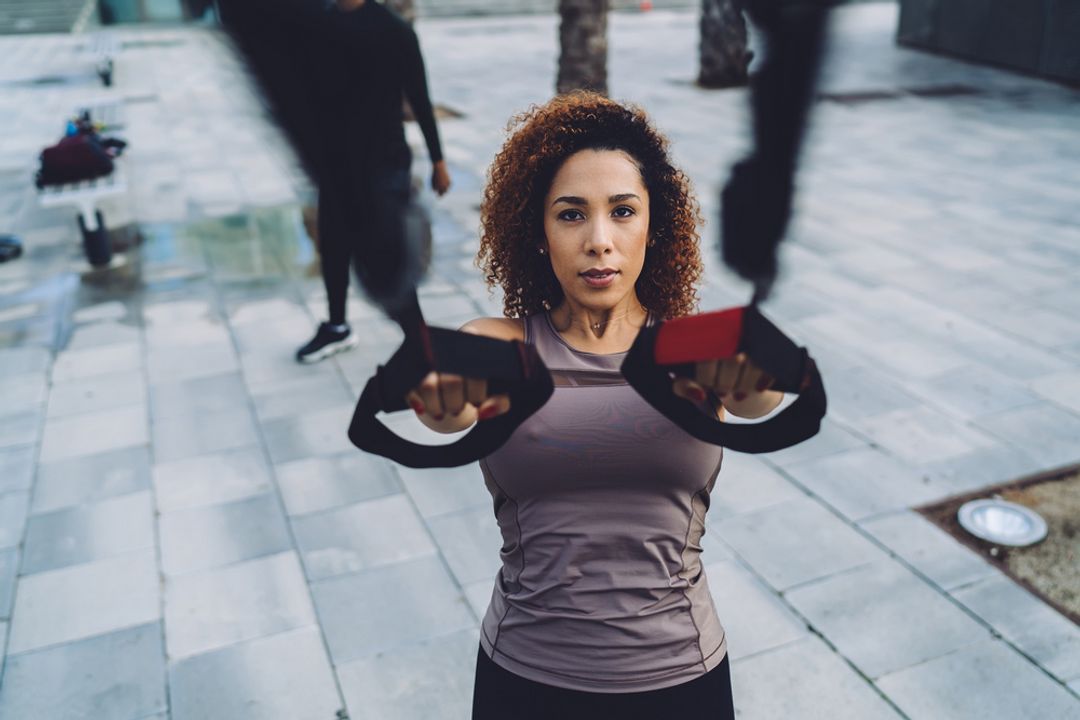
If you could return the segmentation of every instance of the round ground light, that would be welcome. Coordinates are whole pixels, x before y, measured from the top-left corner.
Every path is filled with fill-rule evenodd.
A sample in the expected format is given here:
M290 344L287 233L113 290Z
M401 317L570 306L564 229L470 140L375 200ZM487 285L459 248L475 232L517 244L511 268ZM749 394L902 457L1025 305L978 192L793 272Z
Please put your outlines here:
M1044 519L1032 510L1021 505L998 499L980 499L965 503L958 509L958 521L964 529L975 536L992 543L1016 547L1022 547L1034 544L1044 539L1047 534L1047 525Z

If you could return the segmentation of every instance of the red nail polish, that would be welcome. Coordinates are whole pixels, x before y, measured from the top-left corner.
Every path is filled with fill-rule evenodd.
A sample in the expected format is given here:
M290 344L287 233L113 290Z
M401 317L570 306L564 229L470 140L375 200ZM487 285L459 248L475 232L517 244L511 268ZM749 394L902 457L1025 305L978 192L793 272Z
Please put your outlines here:
M717 394L718 398L722 398L726 397L727 393L726 391L718 391Z
M434 415L434 420L438 421L442 421L444 419L444 415L442 414L437 414L439 415Z
M772 378L768 377L762 377L758 382L755 389L759 392L763 392L768 388L772 381Z
M482 421L489 419L495 416L497 412L497 408L494 406L488 406L480 410L478 414L478 419Z
M740 401L745 400L747 396L745 392L737 391L733 396L736 401Z
M411 408L419 415L424 414L425 410L424 405L420 402L415 400L410 402Z
M704 402L706 398L706 393L701 389L696 387L688 388L687 393L692 400L699 403Z

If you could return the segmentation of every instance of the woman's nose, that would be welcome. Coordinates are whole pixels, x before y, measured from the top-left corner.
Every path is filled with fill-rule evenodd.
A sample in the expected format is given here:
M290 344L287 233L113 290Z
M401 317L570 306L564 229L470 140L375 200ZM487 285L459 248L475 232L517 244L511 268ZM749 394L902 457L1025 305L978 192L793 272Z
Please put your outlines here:
M601 220L593 223L588 235L586 249L589 254L605 254L611 252L613 248L611 229L605 221Z

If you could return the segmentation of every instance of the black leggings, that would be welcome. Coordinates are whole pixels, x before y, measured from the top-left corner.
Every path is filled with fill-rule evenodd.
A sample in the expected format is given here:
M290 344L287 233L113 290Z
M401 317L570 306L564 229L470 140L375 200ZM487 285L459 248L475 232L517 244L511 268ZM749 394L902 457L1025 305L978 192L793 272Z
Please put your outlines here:
M346 323L346 306L350 264L355 263L359 274L375 255L387 256L398 248L388 247L387 229L379 225L379 206L401 207L408 201L410 190L410 166L407 158L403 162L368 174L362 190L353 191L352 197L337 188L320 188L319 205L319 246L322 274L327 295L329 322L333 324Z
M585 692L560 688L528 680L496 665L482 649L478 652L473 699L473 720L598 720L609 718L620 720L661 720L678 717L692 717L698 720L734 720L729 661L726 657L718 667L695 679L675 686L652 691L616 694Z

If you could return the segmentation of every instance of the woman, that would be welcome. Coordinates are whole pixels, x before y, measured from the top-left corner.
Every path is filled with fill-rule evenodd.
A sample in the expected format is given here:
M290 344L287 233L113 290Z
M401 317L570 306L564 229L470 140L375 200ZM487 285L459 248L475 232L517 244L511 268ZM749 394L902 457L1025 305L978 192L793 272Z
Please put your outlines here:
M669 163L665 142L641 112L594 94L575 93L526 112L511 122L511 135L493 163L483 201L480 260L490 285L503 288L506 317L471 320L465 331L535 345L557 382L552 399L481 465L504 540L501 569L482 628L474 693L474 719L662 717L734 718L725 641L702 570L700 542L711 489L720 469L721 448L697 441L650 407L622 378L618 367L645 323L694 313L701 265L695 226L700 217L686 177ZM697 365L695 378L675 380L674 391L706 413L759 417L776 407L782 394L767 389L771 380L743 357ZM423 423L440 432L455 432L508 410L507 396L488 396L484 381L432 373L407 398Z

